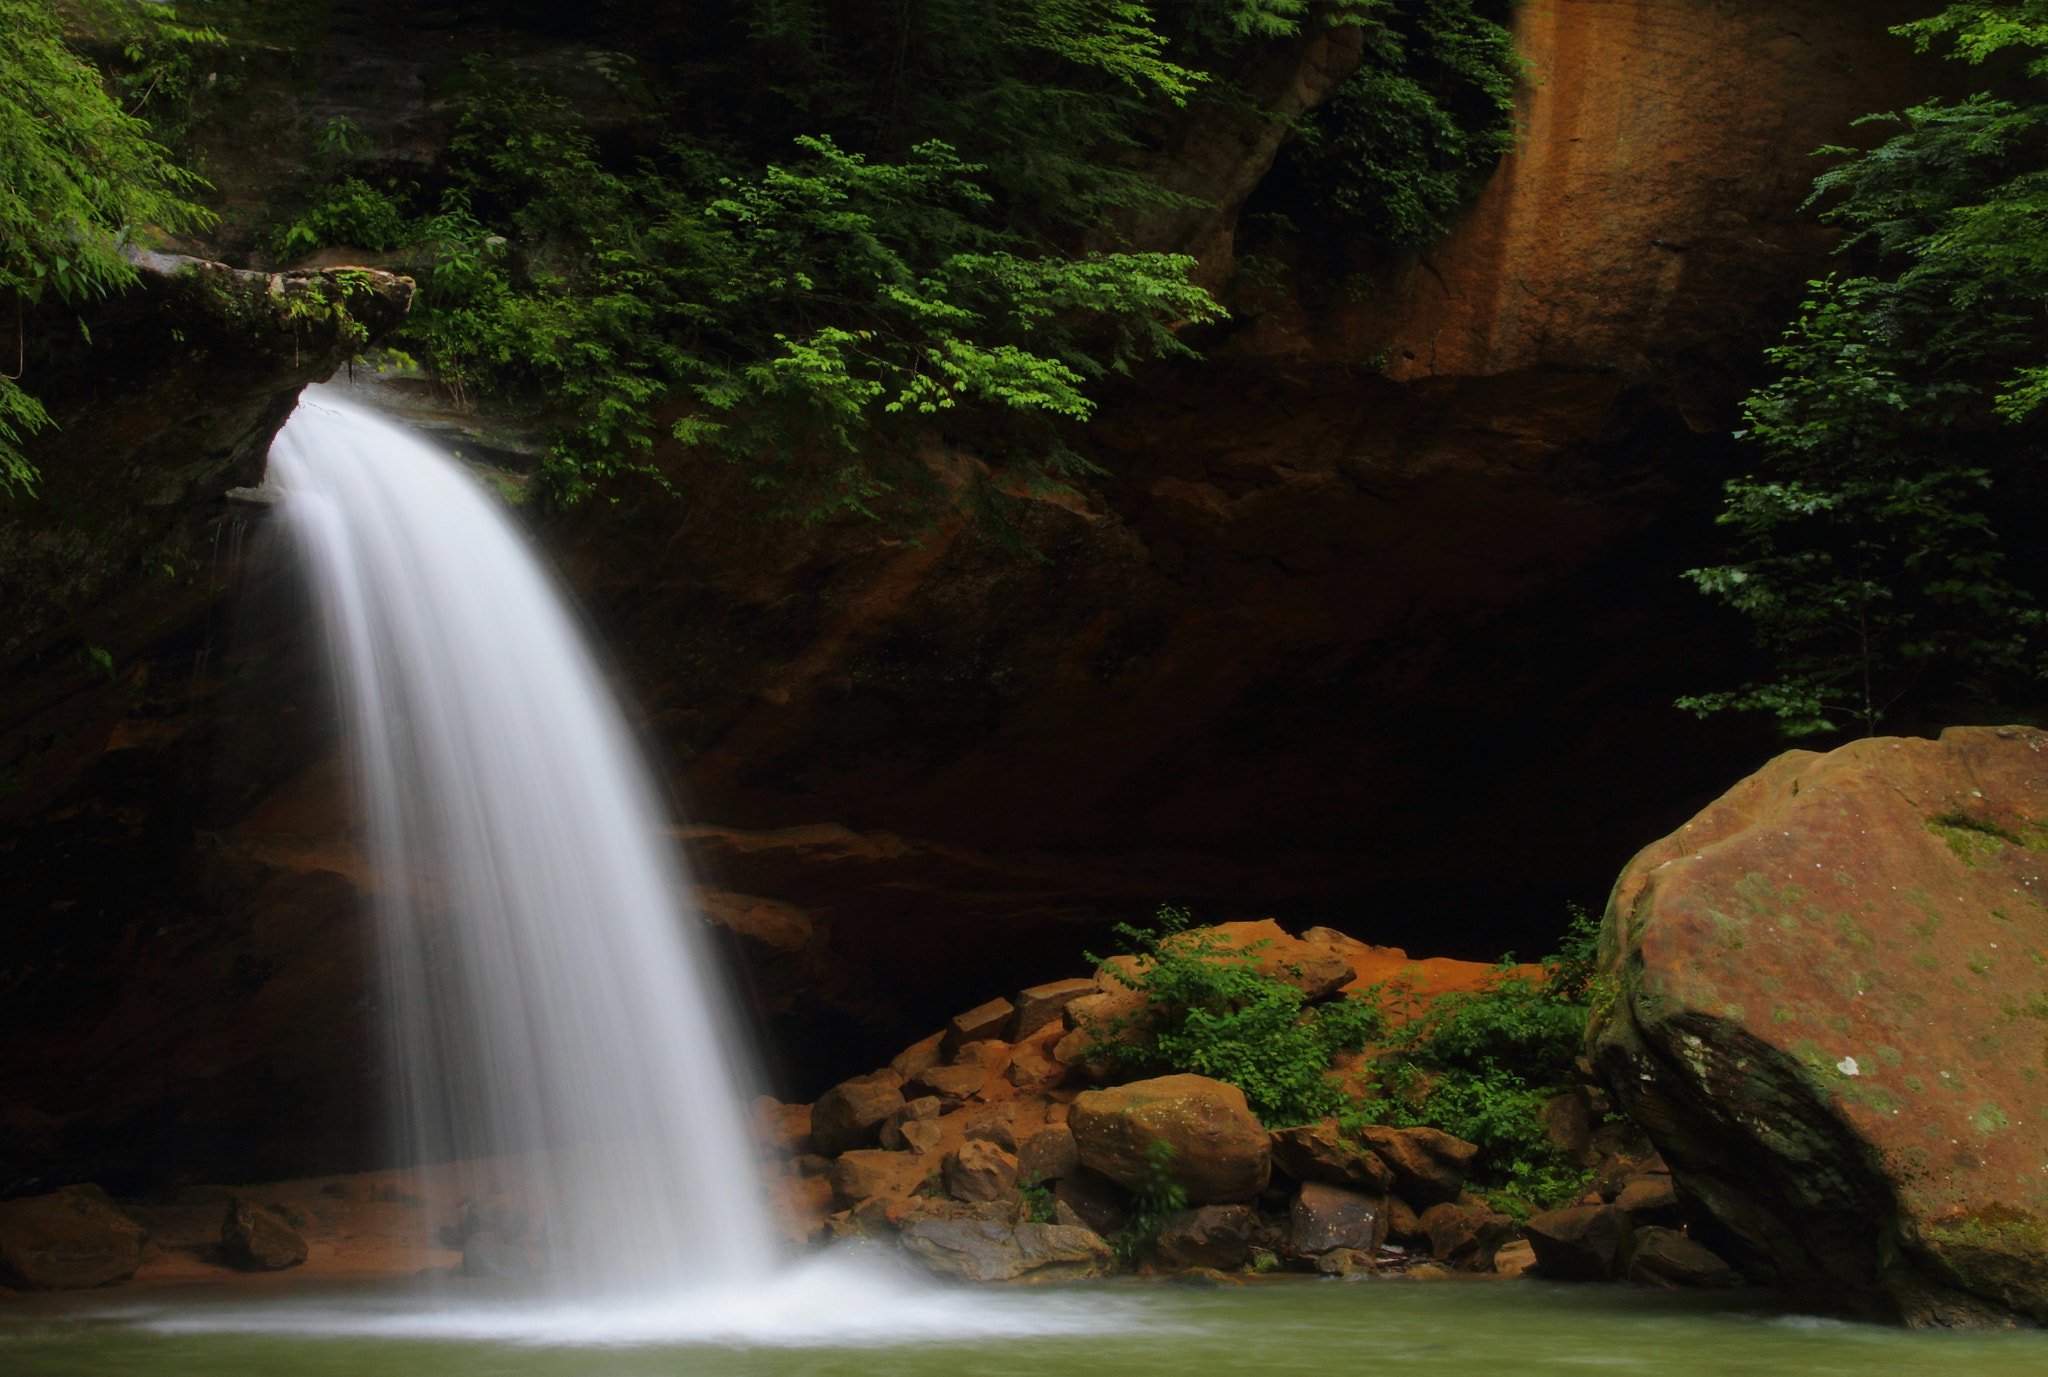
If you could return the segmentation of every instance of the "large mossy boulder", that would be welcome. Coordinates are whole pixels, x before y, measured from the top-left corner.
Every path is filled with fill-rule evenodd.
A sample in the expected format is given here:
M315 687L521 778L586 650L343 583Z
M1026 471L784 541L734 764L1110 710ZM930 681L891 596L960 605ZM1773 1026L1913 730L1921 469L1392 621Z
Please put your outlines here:
M1145 1190L1162 1167L1185 1192L1188 1205L1239 1202L1255 1197L1270 1180L1272 1161L1268 1134L1252 1114L1239 1088L1199 1075L1183 1073L1080 1094L1073 1103L1068 1120L1082 1164L1132 1190Z
M1631 862L1616 887L1603 929L1603 982L1590 1031L1597 1065L1623 1106L1652 1136L1681 1188L1714 1215L1725 1234L1714 1246L1813 1302L1920 1326L2048 1321L2048 907L2048 731L2011 727L1951 729L1939 739L1867 739L1823 755L1799 750L1780 757Z

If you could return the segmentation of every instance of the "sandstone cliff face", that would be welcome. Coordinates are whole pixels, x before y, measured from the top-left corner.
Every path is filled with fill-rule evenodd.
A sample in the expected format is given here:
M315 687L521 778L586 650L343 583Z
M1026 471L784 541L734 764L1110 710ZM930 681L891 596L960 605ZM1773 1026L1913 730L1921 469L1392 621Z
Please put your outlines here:
M1746 350L1776 331L1834 238L1801 208L1821 167L1816 148L1869 141L1849 127L1854 118L1955 87L1959 73L1918 57L1886 30L1925 11L1911 0L1827 1L1549 0L1519 7L1515 33L1529 67L1520 144L1446 242L1396 264L1378 265L1372 293L1278 302L1235 347L1270 358L1361 362L1385 354L1385 375L1400 381L1494 378L1532 369L1614 375L1650 390L1700 432L1731 427L1727 371L1747 369Z
M1113 395L1080 442L1112 475L1078 498L1026 503L1023 556L963 519L903 543L867 527L770 525L739 470L674 449L657 456L685 500L645 492L541 519L542 533L605 636L697 830L691 837L802 1095L889 1052L907 1030L1069 961L1106 921L1183 900L1212 920L1273 911L1423 952L1486 957L1555 929L1563 899L1597 894L1621 857L1769 752L1761 729L1681 718L1671 698L1722 681L1744 646L1675 576L1705 554L1716 480L1741 461L1724 434L1756 353L1823 260L1827 240L1800 213L1817 144L1851 139L1850 117L1924 96L1940 78L1884 33L1903 4L1555 0L1519 11L1531 68L1524 144L1448 240L1422 256L1297 262L1277 286L1227 288L1241 315L1202 364L1152 370ZM115 1157L141 1143L165 1172L243 1152L245 1177L361 1163L346 1134L370 1096L347 829L304 631L282 594L253 602L238 640L200 614L238 585L211 572L213 531L232 555L237 526L180 499L123 538L131 572L160 537L186 553L180 604L134 612L117 579L41 594L35 673L12 672L0 722L18 778L10 899L39 915L2 959L10 1025L10 1121L32 1125L46 1166L89 1140ZM436 10L391 23L388 5L336 6L336 56L312 92L251 118L319 124L343 113L404 157L429 158L450 122L434 81L474 37ZM194 503L248 477L284 376L279 336L233 425L163 450ZM1263 134L1191 130L1164 144L1185 186L1234 206L1274 153ZM209 387L166 377L100 409L83 390L72 417L157 426ZM1228 215L1145 227L1225 282L1239 236ZM1275 108L1313 101L1343 57L1325 42L1265 76ZM604 96L589 54L524 36L521 63ZM275 167L257 156L223 170L231 207L255 205ZM117 680L96 683L87 647L110 650ZM47 1057L60 1044L88 1050L61 1075ZM156 1028L212 1029L166 1046Z
M70 1181L108 1170L117 1183L157 1164L208 1158L281 1167L315 1149L359 1152L372 1059L362 1025L362 956L335 778L319 794L333 824L268 823L251 809L331 743L295 608L279 586L253 596L246 575L261 566L263 505L227 496L261 481L268 444L307 382L327 377L356 345L395 324L409 304L411 282L382 273L256 274L189 259L150 258L138 289L89 313L89 340L68 316L34 323L28 380L59 423L29 448L43 475L36 496L0 500L0 910L0 1196L31 1188L54 1170ZM292 827L323 838L314 847L269 845ZM220 836L239 821L257 846Z
M1480 957L1549 924L1565 897L1593 895L1646 828L1670 825L1771 748L1756 724L1695 724L1668 707L1679 694L1724 681L1747 652L1740 628L1717 620L1677 574L1710 554L1717 481L1744 460L1726 433L1757 357L1832 242L1800 209L1815 170L1811 148L1850 139L1856 114L1923 95L1935 80L1886 29L1908 6L1560 2L1520 11L1531 65L1523 145L1445 244L1395 261L1353 254L1370 292L1332 291L1328 266L1303 263L1291 287L1235 290L1250 324L1212 343L1208 362L1150 372L1113 397L1080 442L1111 474L1079 500L1033 502L1021 525L1038 558L1019 558L964 521L901 544L855 526L796 531L760 525L741 473L673 451L662 462L691 500L567 514L549 536L610 638L698 814L750 830L825 823L1067 865L1089 889L1117 879L1136 897L1190 899L1219 914L1273 906L1418 946ZM866 902L834 929L834 948L900 990L917 945Z

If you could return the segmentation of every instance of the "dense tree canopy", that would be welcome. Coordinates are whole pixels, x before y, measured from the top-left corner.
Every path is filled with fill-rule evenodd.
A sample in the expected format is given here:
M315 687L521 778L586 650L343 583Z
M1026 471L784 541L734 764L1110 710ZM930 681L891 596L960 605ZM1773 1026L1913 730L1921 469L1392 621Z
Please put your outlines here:
M2048 644L2040 598L2048 572L2033 526L2040 513L2038 464L2048 390L2048 98L2048 2L1973 0L1897 30L1911 41L1987 67L2002 91L1869 118L1898 131L1871 151L1822 150L1842 160L1818 180L1814 200L1845 231L1844 270L1814 285L1804 310L1770 357L1777 377L1749 401L1749 438L1760 450L1755 471L1729 484L1722 521L1736 536L1729 563L1692 572L1700 587L1752 618L1779 671L1767 681L1682 701L1701 712L1732 708L1770 710L1793 735L1852 728L1873 733L1886 718L2025 717L2040 707Z
M526 407L548 423L552 488L572 497L644 457L663 432L727 453L796 515L930 511L936 483L919 447L936 433L986 459L1003 481L975 494L986 508L1023 488L1063 484L1086 467L1060 437L1092 412L1092 383L1142 357L1187 352L1177 331L1221 315L1184 256L1100 241L1116 216L1185 203L1147 174L1144 155L1161 119L1248 106L1224 73L1247 46L1289 41L1314 24L1362 25L1370 57L1329 114L1297 130L1322 210L1359 233L1406 245L1435 236L1507 145L1515 64L1506 31L1467 0L1212 0L1155 9L1120 0L701 0L638 32L630 85L659 128L629 151L604 145L556 96L485 59L472 64L459 134L428 177L381 166L339 126L306 184L280 205L272 243L284 256L333 245L409 251L424 292L401 344L459 393Z
M653 441L666 433L740 460L797 515L928 513L939 492L922 450L936 434L981 456L1003 480L974 495L988 508L1021 489L1060 484L1086 469L1060 436L1092 412L1092 384L1142 357L1187 352L1178 331L1221 316L1184 256L1104 241L1107 226L1186 203L1147 171L1162 120L1256 109L1228 75L1242 55L1328 24L1360 27L1367 59L1327 108L1291 131L1301 206L1327 228L1405 246L1439 235L1510 141L1516 64L1500 0L1205 0L1155 7L1129 0L687 0L659 7L603 0L572 15L532 15L544 27L570 26L627 54L608 76L641 117L630 139L613 138L516 63L478 56L458 85L459 127L432 166L389 162L344 118L319 130L301 179L277 191L265 240L279 260L343 246L385 255L421 281L414 315L396 342L460 398L526 411L547 436L549 489L573 499L622 469L645 469ZM142 233L197 227L196 182L166 151L192 126L200 49L317 44L317 14L308 6L191 0L199 29L142 0L0 0L0 139L7 143L0 276L21 309L51 292L70 301L129 281L123 247ZM0 380L0 482L29 480L15 441L48 419L12 378Z

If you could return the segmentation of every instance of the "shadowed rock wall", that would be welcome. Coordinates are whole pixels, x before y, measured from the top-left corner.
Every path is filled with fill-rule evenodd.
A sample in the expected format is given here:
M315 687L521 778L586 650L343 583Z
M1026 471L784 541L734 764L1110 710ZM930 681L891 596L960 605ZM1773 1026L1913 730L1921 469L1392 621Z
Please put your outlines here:
M605 639L691 819L691 841L783 1058L783 1093L802 1098L987 995L1073 971L1077 950L1160 901L1190 902L1209 920L1273 913L1431 955L1527 954L1561 927L1565 900L1596 901L1625 858L1772 752L1754 724L1691 722L1670 700L1738 677L1746 643L1677 577L1710 554L1717 482L1743 462L1727 435L1759 357L1830 242L1801 211L1819 144L1851 140L1854 115L1924 97L1947 77L1884 32L1912 7L1831 0L1555 0L1518 11L1530 65L1522 144L1447 241L1418 256L1284 238L1256 246L1285 270L1257 287L1229 275L1245 234L1228 216L1143 227L1199 252L1239 313L1200 363L1153 369L1121 386L1078 442L1109 474L1079 497L1026 503L1023 555L961 519L904 542L867 527L769 524L741 470L672 448L656 456L684 498L639 491L536 522ZM0 768L15 770L14 816L0 833L12 927L0 963L0 1105L25 1155L13 1180L134 1171L252 1176L361 1164L374 1091L346 810L302 623L282 586L234 604L238 522L217 493L245 481L290 392L326 358L283 335L250 357L245 404L219 409L232 358L180 373L181 350L131 347L104 375L67 363L72 445L94 425L152 437L180 496L157 508L111 450L77 464L84 506L131 523L29 596L0 690ZM460 60L469 21L343 5L312 95L250 118L279 139L345 113L403 159L428 159L451 121L435 75ZM1190 187L1234 204L1274 149L1239 130L1162 142ZM1343 61L1313 42L1261 79L1278 107L1299 108ZM222 163L232 207L253 208L284 161L275 149ZM587 52L527 34L522 63L601 86ZM161 588L143 578L158 545L180 552ZM935 464L975 463L935 438Z

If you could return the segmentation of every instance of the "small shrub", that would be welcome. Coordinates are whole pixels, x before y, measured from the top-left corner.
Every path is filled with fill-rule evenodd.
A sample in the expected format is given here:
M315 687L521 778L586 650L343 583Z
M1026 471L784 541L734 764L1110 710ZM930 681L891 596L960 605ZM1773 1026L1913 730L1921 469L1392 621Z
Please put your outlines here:
M1153 926L1118 925L1116 933L1137 964L1128 974L1109 968L1148 1002L1135 1013L1093 1025L1092 1061L1132 1074L1198 1073L1239 1087L1266 1128L1282 1128L1335 1116L1346 1122L1435 1127L1480 1147L1474 1183L1536 1206L1564 1201L1582 1194L1588 1174L1551 1140L1542 1121L1545 1103L1576 1083L1591 1004L1601 991L1597 970L1598 923L1576 907L1559 949L1530 974L1505 955L1483 991L1442 995L1424 1004L1404 979L1311 1007L1302 992L1261 971L1258 953L1267 943L1232 949L1215 932L1195 928L1186 909L1159 908ZM1364 1100L1348 1093L1332 1067L1339 1053L1376 1050L1371 1092ZM1387 1008L1411 1015L1397 1027L1389 1024Z
M1188 911L1162 905L1151 928L1120 925L1114 930L1140 964L1134 973L1116 977L1146 996L1147 1005L1136 1014L1101 1025L1088 1055L1100 1063L1136 1073L1195 1073L1238 1086L1262 1123L1271 1129L1315 1121L1339 1112L1347 1102L1330 1072L1336 1053L1361 1051L1386 1031L1376 1004L1344 998L1311 1008L1300 991L1262 972L1256 954L1266 943L1240 949L1227 948L1213 932L1192 929Z
M1029 1212L1029 1223L1053 1223L1055 1212L1055 1201L1052 1189L1034 1174L1018 1181L1018 1189Z
M1399 1126L1429 1126L1476 1144L1481 1150L1475 1179L1542 1205L1581 1194L1587 1175L1546 1134L1541 1115L1546 1102L1575 1083L1596 979L1597 923L1587 911L1575 907L1559 952L1543 960L1539 977L1522 974L1510 955L1503 958L1491 983L1483 991L1443 995L1393 1034L1380 1060L1377 1087L1382 1098L1368 1110L1372 1120Z

